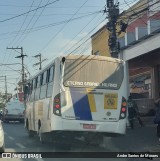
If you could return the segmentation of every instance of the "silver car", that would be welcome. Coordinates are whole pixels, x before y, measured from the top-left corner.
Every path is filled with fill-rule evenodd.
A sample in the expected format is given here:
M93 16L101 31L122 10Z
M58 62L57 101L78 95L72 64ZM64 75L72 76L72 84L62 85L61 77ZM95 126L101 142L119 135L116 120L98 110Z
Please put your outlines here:
M0 119L0 152L4 152L5 150L4 137L4 133L1 121Z

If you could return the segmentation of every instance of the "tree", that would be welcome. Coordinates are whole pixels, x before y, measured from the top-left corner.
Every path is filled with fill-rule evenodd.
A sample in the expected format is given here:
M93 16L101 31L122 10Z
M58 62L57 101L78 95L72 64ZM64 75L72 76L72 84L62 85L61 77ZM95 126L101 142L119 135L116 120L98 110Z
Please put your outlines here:
M6 99L6 95L2 93L0 93L0 109L4 108L5 107Z
M0 103L0 109L3 109L5 107L5 103Z

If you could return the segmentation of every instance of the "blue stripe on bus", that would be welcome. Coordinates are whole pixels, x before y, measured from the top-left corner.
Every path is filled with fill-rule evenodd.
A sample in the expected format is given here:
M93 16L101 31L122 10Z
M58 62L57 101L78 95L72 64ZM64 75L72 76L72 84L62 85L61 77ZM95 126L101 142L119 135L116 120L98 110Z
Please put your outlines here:
M83 120L92 121L92 117L89 104L88 97L85 89L83 88L84 89L80 88L72 88L74 87L70 88L71 95L74 111L76 119L77 120Z

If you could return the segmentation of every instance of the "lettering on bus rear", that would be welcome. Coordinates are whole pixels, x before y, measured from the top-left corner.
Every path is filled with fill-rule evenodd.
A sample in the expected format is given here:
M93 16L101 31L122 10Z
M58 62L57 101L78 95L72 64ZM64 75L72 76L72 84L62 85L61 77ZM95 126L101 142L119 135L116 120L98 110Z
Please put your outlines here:
M76 60L70 59L72 60L66 59L65 64L63 80L64 86L69 87L77 87L94 88L105 89L118 90L121 86L122 82L124 78L124 67L123 63L117 62L108 61L104 60L105 61L93 60ZM90 71L95 71L93 72L97 74L94 74Z

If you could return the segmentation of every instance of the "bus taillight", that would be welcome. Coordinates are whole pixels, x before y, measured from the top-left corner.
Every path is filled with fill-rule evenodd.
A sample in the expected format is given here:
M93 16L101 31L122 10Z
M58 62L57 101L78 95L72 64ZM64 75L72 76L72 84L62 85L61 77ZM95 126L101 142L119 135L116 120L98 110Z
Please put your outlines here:
M122 98L121 108L120 115L120 119L124 119L126 116L126 109L127 103L125 98L123 96Z
M60 94L58 94L54 97L53 104L53 113L56 115L61 116L61 107Z
M126 108L122 107L122 111L121 109L122 112L126 112Z
M55 108L59 109L61 107L59 106L61 105L57 104L56 103Z

